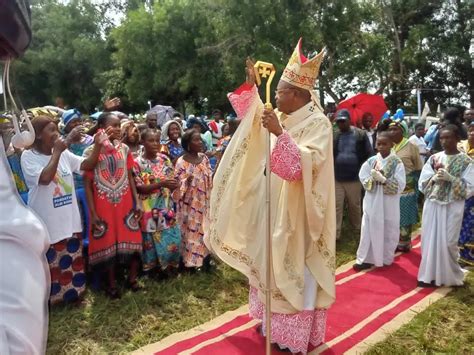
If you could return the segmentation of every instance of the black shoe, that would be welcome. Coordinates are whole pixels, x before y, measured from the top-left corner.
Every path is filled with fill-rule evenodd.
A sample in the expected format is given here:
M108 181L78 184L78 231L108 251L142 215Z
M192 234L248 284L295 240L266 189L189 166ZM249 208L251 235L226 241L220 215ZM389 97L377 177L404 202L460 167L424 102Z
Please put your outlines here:
M280 347L277 343L272 343L272 345L274 349L275 350L279 352L290 353L291 353L291 350L285 347L284 348Z
M353 265L353 269L356 271L362 271L368 269L369 269L374 265L370 263L365 263L359 264L357 263Z
M212 271L214 264L214 263L212 260L211 255L209 255L204 258L202 267L201 268L202 271L208 273Z
M438 287L433 283L435 282L430 283L426 283L421 281L418 281L417 285L418 287L427 288L434 288Z

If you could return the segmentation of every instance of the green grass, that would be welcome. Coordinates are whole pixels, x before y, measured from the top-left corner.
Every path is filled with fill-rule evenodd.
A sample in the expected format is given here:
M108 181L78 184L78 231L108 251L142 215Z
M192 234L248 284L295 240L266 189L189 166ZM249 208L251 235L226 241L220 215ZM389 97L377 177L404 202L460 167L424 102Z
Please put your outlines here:
M111 301L101 293L88 291L83 305L77 306L54 307L50 314L50 324L47 354L64 354L120 354L127 353L145 345L156 342L173 333L190 329L210 320L227 311L235 309L247 303L248 291L247 282L241 274L222 264L218 264L213 273L182 274L163 281L154 281L144 277L142 281L144 289L137 293L125 292L120 300ZM402 328L385 341L371 349L372 354L444 353L460 354L469 353L469 348L474 342L474 337L472 333L474 316L473 297L473 289L474 277L470 275L470 287L457 290L418 315L412 322ZM359 237L351 234L350 226L344 225L341 240L337 242L337 265L339 266L354 259Z
M425 310L417 315L413 320L392 334L384 341L377 344L370 349L368 354L374 355L391 354L395 355L416 354L474 354L474 275L472 271L468 276L464 287L453 290L445 297L430 306Z
M216 271L209 274L201 273L181 275L159 282L143 278L144 289L137 293L125 292L120 300L111 301L101 293L88 292L84 305L53 308L50 317L50 328L47 354L112 354L125 353L161 339L176 332L192 328L221 314L226 311L235 309L246 303L248 294L246 281L239 273L223 265L219 265Z

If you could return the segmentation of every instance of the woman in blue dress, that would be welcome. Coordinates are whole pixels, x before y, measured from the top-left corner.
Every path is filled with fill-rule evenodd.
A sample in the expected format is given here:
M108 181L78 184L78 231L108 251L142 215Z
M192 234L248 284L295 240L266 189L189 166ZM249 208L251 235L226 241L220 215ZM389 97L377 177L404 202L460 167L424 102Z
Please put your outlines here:
M474 196L465 201L465 207L462 226L459 240L460 254L459 263L460 261L461 266L474 266ZM467 154L470 158L474 159L474 122L471 122L468 128L468 139L459 143L458 149Z
M184 154L184 151L181 145L181 137L184 133L182 128L179 122L175 120L171 120L164 124L162 131L161 138L162 144L162 148L161 152L167 155L171 160L174 165L178 158Z

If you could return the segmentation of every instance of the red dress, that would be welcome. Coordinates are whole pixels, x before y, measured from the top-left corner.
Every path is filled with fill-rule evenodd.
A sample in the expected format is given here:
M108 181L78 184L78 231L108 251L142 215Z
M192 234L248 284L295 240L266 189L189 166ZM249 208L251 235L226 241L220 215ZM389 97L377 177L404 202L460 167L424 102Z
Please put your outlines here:
M133 197L128 178L128 170L133 168L134 161L128 147L121 143L114 153L107 153L103 150L100 154L97 166L94 170L85 173L93 182L93 196L96 213L101 221L105 222L106 226L105 234L100 237L94 237L91 230L89 238L89 261L92 266L115 263L116 261L124 263L128 261L133 254L141 255L142 247L142 238L139 225L129 218L131 212L133 208Z

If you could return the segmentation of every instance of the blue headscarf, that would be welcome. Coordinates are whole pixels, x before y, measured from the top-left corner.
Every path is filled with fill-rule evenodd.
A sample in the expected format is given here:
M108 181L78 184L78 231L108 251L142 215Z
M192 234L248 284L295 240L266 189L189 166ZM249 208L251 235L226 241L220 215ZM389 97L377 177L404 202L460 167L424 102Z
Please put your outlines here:
M81 113L76 109L70 109L65 111L64 111L62 115L61 120L64 126L66 126L72 121L76 119L81 119Z
M92 120L97 121L98 117L104 112L101 111L97 111L99 112L96 112L92 114L89 116Z

